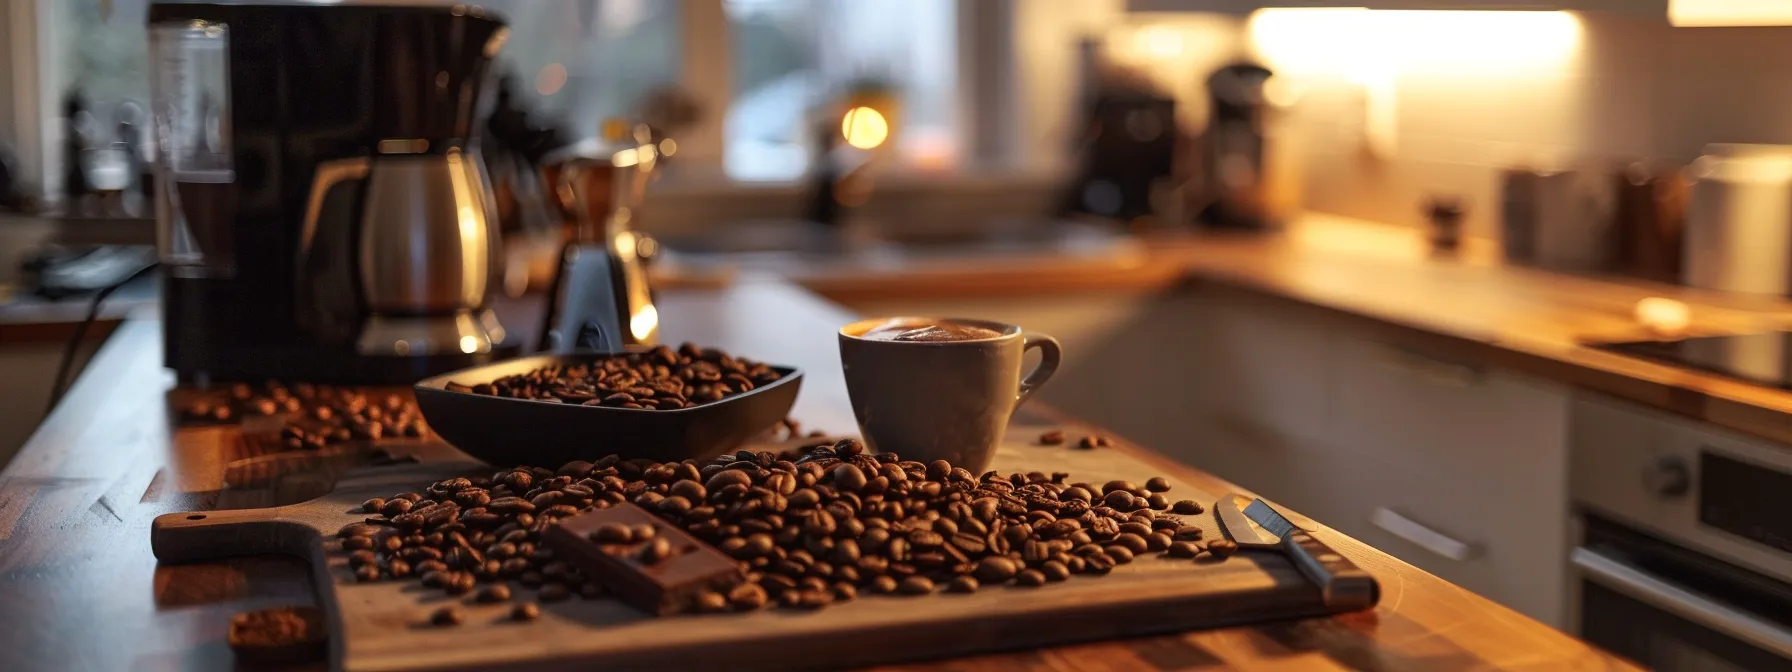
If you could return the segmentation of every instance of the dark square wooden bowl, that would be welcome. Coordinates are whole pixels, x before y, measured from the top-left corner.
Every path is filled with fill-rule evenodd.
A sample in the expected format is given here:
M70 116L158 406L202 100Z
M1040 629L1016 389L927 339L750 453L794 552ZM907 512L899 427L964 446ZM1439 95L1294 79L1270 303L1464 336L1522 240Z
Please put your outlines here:
M794 367L771 366L783 376L772 383L716 401L675 410L630 409L547 402L450 391L447 384L477 385L551 365L590 363L612 355L594 354L548 354L519 358L457 371L423 380L414 386L417 404L432 430L461 451L495 466L529 465L553 469L572 460L592 460L608 454L662 461L707 460L735 447L785 418L799 393L802 372Z

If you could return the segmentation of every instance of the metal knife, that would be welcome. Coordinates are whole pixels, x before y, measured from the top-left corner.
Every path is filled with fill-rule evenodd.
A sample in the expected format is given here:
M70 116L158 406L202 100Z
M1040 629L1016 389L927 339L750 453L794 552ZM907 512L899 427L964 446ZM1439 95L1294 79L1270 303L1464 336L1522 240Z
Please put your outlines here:
M1370 608L1379 600L1379 585L1373 577L1290 521L1263 500L1257 498L1241 510L1237 502L1241 495L1230 494L1215 502L1214 509L1228 536L1243 549L1270 550L1287 556L1303 575L1318 585L1324 605L1336 611L1349 611Z

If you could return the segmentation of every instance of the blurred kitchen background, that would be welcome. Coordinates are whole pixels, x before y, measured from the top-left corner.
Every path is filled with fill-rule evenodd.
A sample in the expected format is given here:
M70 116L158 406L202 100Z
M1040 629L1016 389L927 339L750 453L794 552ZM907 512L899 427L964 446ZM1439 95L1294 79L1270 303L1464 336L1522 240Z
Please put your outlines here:
M1558 325L1491 322L1561 288L1676 297L1677 285L1742 293L1710 300L1729 309L1777 309L1792 287L1792 148L1751 146L1792 143L1792 1L1712 0L487 0L514 31L500 56L502 85L484 146L505 238L504 295L517 300L542 293L566 239L541 173L558 153L605 151L617 161L657 160L657 177L632 220L657 288L700 287L768 275L786 278L862 313L969 315L1017 323L1064 340L1067 366L1042 399L1246 486L1549 623L1564 624L1565 531L1522 542L1514 529L1562 530L1570 402L1563 386L1396 353L1408 373L1480 395L1456 408L1440 394L1410 390L1362 368L1380 349L1314 336L1344 329L1276 302L1183 283L1189 263L1214 276L1252 276L1227 264L1285 264L1285 283L1355 289L1338 300L1372 307L1376 291L1486 308L1470 318L1442 310L1417 325L1455 334L1486 326L1485 342L1521 343ZM30 435L53 395L59 359L72 340L76 370L118 319L157 300L149 277L112 293L85 330L93 291L153 260L145 0L5 0L0 6L0 436L0 464ZM1495 501L1532 481L1551 493L1478 530L1489 565L1426 565L1424 558L1473 555L1439 540L1410 554L1349 522L1359 503L1300 481L1332 475L1330 446L1359 452L1407 441L1462 448L1440 472ZM1426 273L1326 263L1319 250L1416 260ZM1555 272L1475 285L1473 269L1520 267ZM1665 297L1639 315L1684 327L1686 306ZM1269 236L1286 244L1227 257L1228 242ZM1626 298L1607 337L1635 337ZM1275 470L1264 454L1303 463Z

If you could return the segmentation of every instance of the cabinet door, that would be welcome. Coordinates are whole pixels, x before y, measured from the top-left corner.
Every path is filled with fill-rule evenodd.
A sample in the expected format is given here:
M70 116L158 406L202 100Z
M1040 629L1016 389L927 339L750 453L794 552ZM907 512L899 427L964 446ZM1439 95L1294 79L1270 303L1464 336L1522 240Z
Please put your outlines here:
M1562 386L1510 374L1469 360L1450 359L1382 342L1351 338L1340 340L1335 443L1343 448L1369 454L1486 494L1545 490L1565 497L1569 398Z
M1356 479L1337 488L1349 501L1337 511L1340 529L1401 558L1548 623L1560 625L1568 539L1567 464L1569 393L1559 385L1522 377L1471 362L1442 358L1381 342L1347 337L1340 340L1336 431L1332 440L1338 454L1361 460Z
M1051 403L1170 456L1251 488L1257 485L1232 466L1235 450L1241 455L1255 450L1271 461L1279 444L1325 436L1329 432L1330 338L1311 314L1236 291L1195 286L1156 298L1106 338L1079 352L1067 352L1066 363L1044 393Z
M1524 490L1491 496L1460 487L1472 474L1441 478L1377 457L1335 448L1319 450L1297 449L1276 484L1284 494L1263 493L1314 519L1395 557L1552 626L1562 627L1567 580L1567 513L1564 498Z

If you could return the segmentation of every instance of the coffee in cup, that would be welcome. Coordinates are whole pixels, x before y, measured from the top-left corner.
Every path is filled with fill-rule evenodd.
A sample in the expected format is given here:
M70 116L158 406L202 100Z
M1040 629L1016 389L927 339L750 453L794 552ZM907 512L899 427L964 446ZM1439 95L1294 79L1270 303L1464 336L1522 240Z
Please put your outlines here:
M864 320L841 328L838 337L849 396L865 442L875 450L893 452L921 462L943 459L976 472L985 468L993 458L1013 411L1050 378L1061 361L1061 347L1050 335L1023 332L1019 326L982 320L949 318L899 317ZM1022 378L1022 364L1026 349L1040 348L1042 361Z
M878 341L922 342L943 342L993 339L1002 336L1001 332L974 324L941 319L911 318L894 318L875 325L857 336L862 339Z

